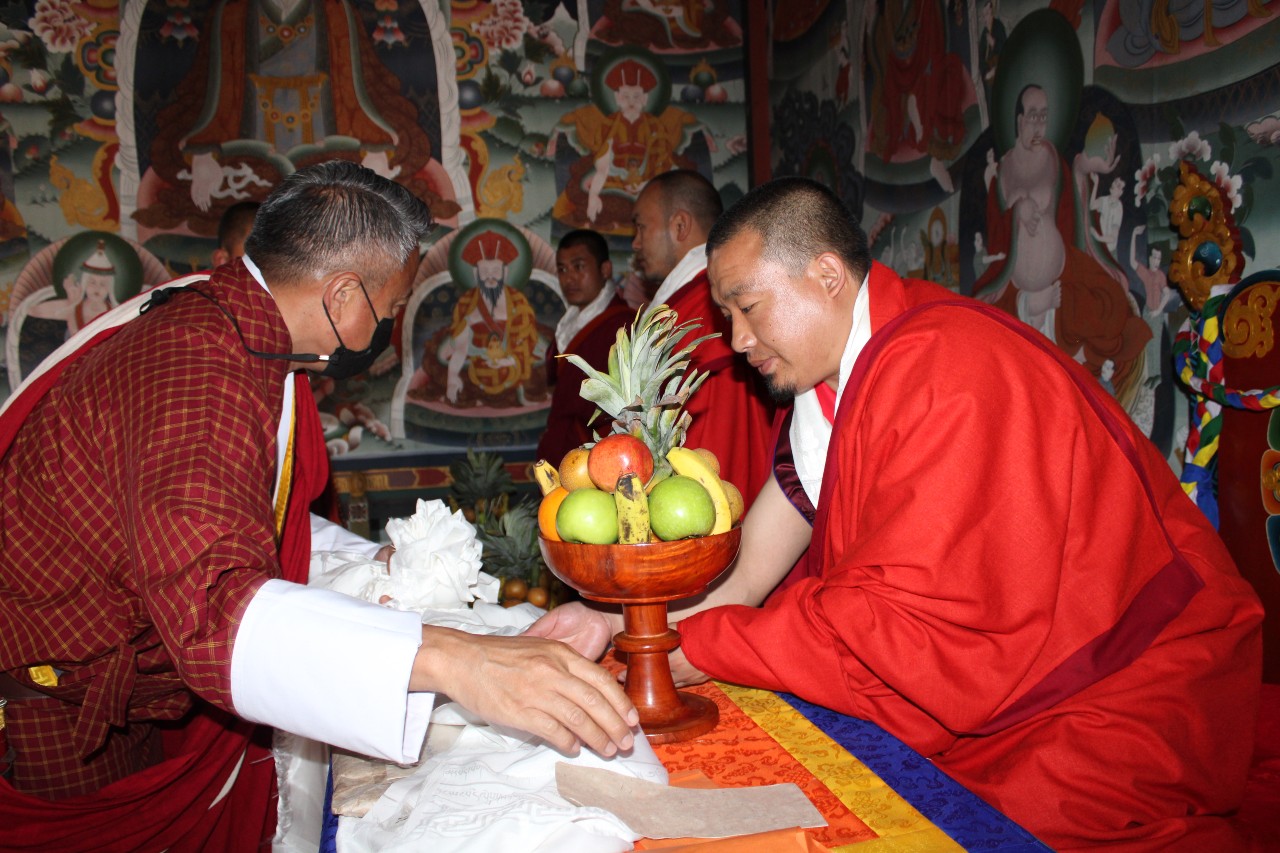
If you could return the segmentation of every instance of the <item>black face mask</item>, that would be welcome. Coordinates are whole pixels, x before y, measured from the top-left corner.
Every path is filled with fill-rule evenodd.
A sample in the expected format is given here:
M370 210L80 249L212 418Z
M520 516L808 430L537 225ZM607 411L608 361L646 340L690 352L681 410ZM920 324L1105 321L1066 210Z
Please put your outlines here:
M322 306L340 345L330 356L317 358L327 362L320 375L340 380L351 378L368 370L377 358L390 344L394 328L394 317L377 319L377 311L361 282L361 289L377 322L376 327L366 348L362 350L353 350L345 346L337 329L330 316L326 306Z

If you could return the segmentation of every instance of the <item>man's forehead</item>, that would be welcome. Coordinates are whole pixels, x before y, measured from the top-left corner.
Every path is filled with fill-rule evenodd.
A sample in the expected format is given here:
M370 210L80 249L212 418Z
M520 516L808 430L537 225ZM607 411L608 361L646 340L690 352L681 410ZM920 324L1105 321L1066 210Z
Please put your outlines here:
M762 251L763 237L753 230L742 230L714 250L709 260L708 273L713 299L718 303L722 304L753 289L757 271L763 263Z
M556 259L558 263L563 263L575 260L584 260L591 256L587 246L580 244L568 247L557 249Z

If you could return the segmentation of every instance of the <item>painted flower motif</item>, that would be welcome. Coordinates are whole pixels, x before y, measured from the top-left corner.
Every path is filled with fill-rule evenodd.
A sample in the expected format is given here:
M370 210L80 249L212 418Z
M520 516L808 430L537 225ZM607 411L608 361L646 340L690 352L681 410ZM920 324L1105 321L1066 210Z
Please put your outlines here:
M45 45L46 49L54 53L66 53L72 51L80 40L88 36L92 29L92 22L78 14L72 0L38 0L35 7L35 14L28 22L31 28Z
M0 103L20 103L24 100L22 91L17 85L12 82L7 82L0 86Z
M1213 154L1208 141L1200 138L1198 131L1193 130L1186 137L1171 144L1169 151L1170 155L1170 160L1175 162L1186 157L1202 160L1209 160Z
M398 44L405 44L408 39L400 27L398 20L392 14L381 14L372 36L375 43L385 44L389 47Z
M1236 175L1231 175L1229 166L1221 161L1214 161L1210 167L1210 173L1216 185L1231 202L1232 213L1239 207L1242 201L1240 190L1242 186L1242 176Z
M43 94L49 87L51 79L50 75L42 69L29 69L29 86L36 94Z
M1159 169L1160 161L1160 156L1158 152L1152 155L1134 175L1135 181L1134 192L1136 205L1142 205L1150 195L1154 195L1154 180Z
M490 16L475 25L475 29L484 39L491 49L514 49L522 45L524 33L532 27L532 22L526 17L520 0L495 0Z
M191 16L184 12L170 10L167 15L165 23L160 27L160 34L162 38L171 38L180 44L189 37L195 41L198 37L198 31L193 23Z
M450 33L455 55L456 73L459 80L467 79L476 74L478 70L486 64L488 52L484 41L471 34L467 29L459 27L452 27Z

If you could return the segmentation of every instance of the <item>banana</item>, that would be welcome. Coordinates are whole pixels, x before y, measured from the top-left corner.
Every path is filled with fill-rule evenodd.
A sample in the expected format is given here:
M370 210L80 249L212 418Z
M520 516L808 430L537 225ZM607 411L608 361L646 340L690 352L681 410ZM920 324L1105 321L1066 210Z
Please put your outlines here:
M711 498L715 511L715 521L710 535L727 533L732 525L732 512L728 497L719 477L715 474L703 457L692 449L684 447L676 447L667 452L667 460L676 474L693 478L707 491Z
M618 540L619 544L631 544L646 543L650 541L650 521L647 495L637 473L628 473L619 478L614 494L617 516L619 536Z
M533 465L533 474L543 496L547 495L560 485L559 476L557 470L553 464L544 459L540 459Z

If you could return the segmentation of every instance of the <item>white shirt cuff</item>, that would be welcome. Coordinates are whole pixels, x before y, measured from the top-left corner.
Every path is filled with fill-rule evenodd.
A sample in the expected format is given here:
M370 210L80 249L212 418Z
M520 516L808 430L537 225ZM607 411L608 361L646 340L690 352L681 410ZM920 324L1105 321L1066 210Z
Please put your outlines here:
M264 584L250 602L236 636L232 652L231 681L233 703L238 716L366 755L407 765L417 762L436 694L407 692L413 662L422 640L420 614L392 610L328 590L305 587L274 578Z
M339 551L356 553L372 559L383 546L350 531L341 525L312 513L311 518L311 550L331 552Z

